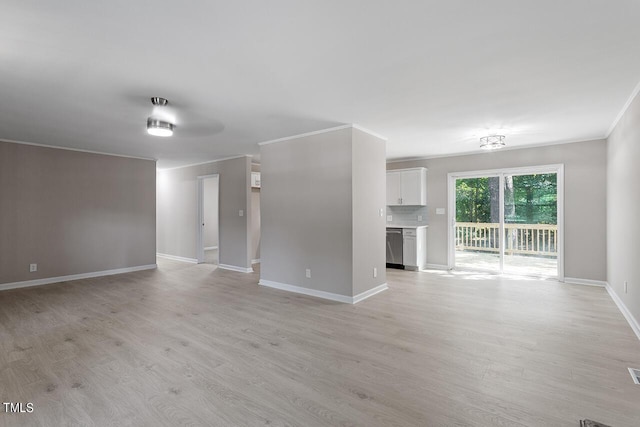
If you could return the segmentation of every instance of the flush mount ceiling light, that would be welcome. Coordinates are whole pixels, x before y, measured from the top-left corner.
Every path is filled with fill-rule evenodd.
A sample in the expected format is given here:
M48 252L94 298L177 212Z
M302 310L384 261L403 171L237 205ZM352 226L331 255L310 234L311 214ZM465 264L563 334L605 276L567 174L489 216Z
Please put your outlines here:
M489 135L480 138L480 148L487 150L492 150L501 148L506 145L504 140L506 136L502 135Z
M172 136L174 131L175 125L167 121L158 119L157 118L149 117L147 120L147 131L150 135L163 137L167 137ZM151 101L154 106L165 106L168 104L168 100L164 98L158 97L152 97Z

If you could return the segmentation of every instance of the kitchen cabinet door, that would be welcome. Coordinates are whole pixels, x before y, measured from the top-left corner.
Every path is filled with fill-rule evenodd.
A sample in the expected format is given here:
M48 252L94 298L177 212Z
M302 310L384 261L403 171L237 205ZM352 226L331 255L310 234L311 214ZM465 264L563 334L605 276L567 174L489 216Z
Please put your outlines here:
M401 180L402 172L387 172L386 177L387 201L387 205L402 205L401 187Z
M417 169L413 170L406 170L401 173L401 200L403 205L426 205L426 174L424 169Z
M403 265L406 267L418 267L417 252L417 240L416 236L404 236L403 241Z

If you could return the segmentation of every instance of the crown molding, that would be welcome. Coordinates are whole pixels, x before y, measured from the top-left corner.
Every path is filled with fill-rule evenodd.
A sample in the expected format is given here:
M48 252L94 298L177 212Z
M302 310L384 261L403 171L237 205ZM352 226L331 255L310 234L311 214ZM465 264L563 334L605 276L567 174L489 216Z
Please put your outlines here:
M117 157L128 158L151 161L157 162L157 159L144 157L127 155L104 152L76 148L57 146L45 144L36 143L24 141L12 140L1 138L0 142L3 142L16 144L34 146L44 148L56 149L70 151L101 155Z
M640 82L636 86L618 114L612 123L607 132L605 138L608 139L611 134L614 130L618 123L622 118L640 91Z

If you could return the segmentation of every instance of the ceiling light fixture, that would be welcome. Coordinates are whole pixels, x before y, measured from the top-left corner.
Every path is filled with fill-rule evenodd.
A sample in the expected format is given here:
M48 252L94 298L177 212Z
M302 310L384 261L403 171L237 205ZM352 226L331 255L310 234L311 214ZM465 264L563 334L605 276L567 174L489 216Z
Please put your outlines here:
M487 150L493 150L497 149L502 148L506 145L504 140L505 136L504 135L489 135L480 138L480 148Z
M147 131L150 135L164 137L168 137L173 135L173 131L175 127L174 125L168 122L156 119L149 117L147 121Z
M147 131L150 135L164 137L168 137L172 136L174 131L175 125L167 121L162 120L151 117L148 117L147 122ZM151 101L154 106L165 106L168 104L168 100L164 98L158 97L152 97Z

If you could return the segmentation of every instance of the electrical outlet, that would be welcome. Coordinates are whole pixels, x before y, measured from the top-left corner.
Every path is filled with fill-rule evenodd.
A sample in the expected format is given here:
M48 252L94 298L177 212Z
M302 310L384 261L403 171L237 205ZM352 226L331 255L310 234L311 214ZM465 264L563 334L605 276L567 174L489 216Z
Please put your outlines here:
M624 281L624 293L626 294L628 291L628 282L626 281Z
M29 269L30 272L37 272L37 264L30 264Z
M244 212L243 210L239 210L239 216L242 217L244 216Z
M373 270L373 277L376 278L377 276L377 268L374 267Z
M418 215L417 217L417 221L421 221L423 220L423 216L422 215Z
M311 269L306 269L306 278L311 278Z
M387 215L387 222L392 222L392 215Z

